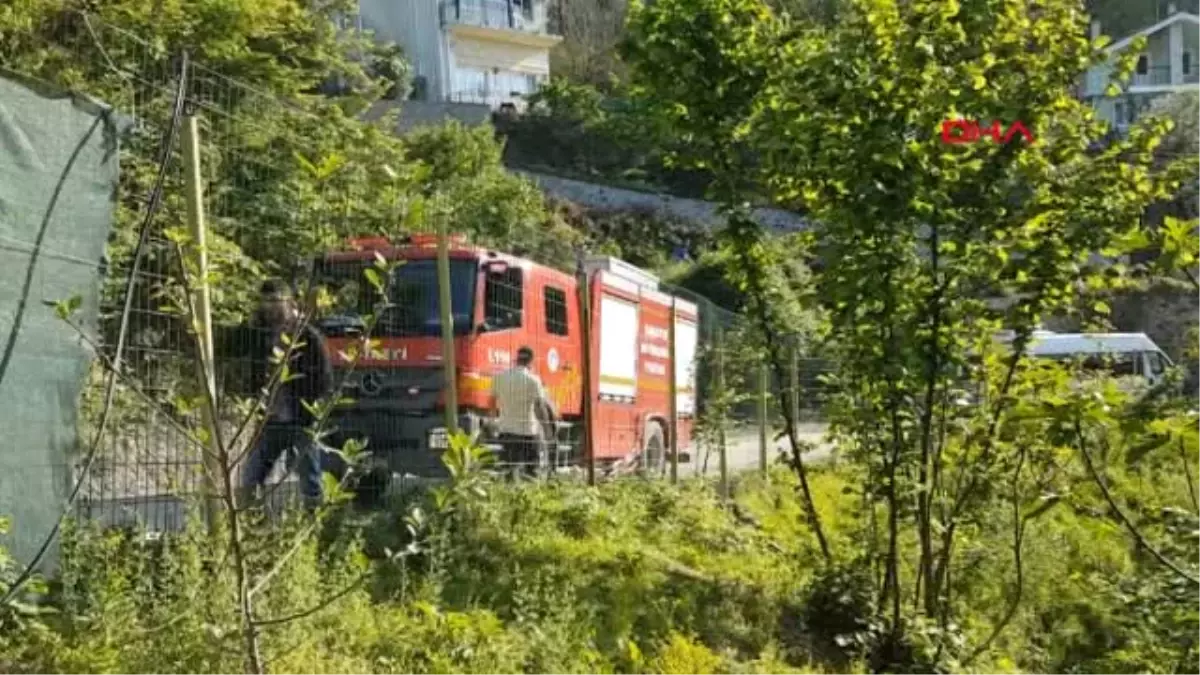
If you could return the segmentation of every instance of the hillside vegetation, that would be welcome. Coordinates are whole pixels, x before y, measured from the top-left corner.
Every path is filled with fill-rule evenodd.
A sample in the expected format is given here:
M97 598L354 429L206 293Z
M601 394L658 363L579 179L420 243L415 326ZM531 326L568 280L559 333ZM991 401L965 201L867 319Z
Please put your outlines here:
M283 615L310 607L369 570L371 578L322 610L270 633L262 646L272 672L542 672L765 673L858 671L865 667L863 648L871 640L873 606L870 574L852 565L866 522L853 468L819 471L811 479L834 548L847 565L828 569L802 515L794 474L780 466L766 479L751 475L736 481L731 508L724 505L709 482L689 482L677 487L634 479L592 489L572 483L519 487L483 481L483 491L450 515L425 501L425 529L413 529L412 502L372 516L343 512L287 566L265 603ZM228 552L199 530L149 544L123 533L71 532L61 580L51 596L61 611L35 622L27 617L0 639L0 664L6 672L231 672L240 668L238 636L222 617L234 614L232 578L207 574ZM1025 602L996 650L970 666L978 672L1187 672L1196 624L1172 614L1188 611L1185 589L1178 605L1163 606L1163 580L1143 563L1119 527L1080 503L1048 513L1025 543ZM1000 505L963 551L971 562L958 584L973 606L961 628L970 636L984 636L998 623L1005 590L997 580L1011 574L1004 509ZM384 549L400 550L413 541L422 543L422 554L399 563L384 560Z

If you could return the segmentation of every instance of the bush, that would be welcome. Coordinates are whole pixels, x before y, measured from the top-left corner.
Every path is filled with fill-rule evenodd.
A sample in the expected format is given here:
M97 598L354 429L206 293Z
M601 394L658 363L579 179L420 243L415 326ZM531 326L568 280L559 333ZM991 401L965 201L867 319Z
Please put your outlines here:
M670 168L666 162L667 149L676 141L662 133L660 119L644 113L638 101L621 93L606 97L591 86L572 83L558 77L531 97L529 113L516 117L497 117L494 125L505 141L504 159L509 165L546 170L586 179L598 179L644 189L663 190L682 197L703 198L711 179L707 173Z
M722 657L694 639L678 633L673 632L665 643L661 645L656 656L651 662L651 672L667 674L687 675L691 674L700 675L719 673L723 664Z
M368 570L373 581L308 616L262 630L263 656L273 672L862 672L869 656L875 668L922 672L1107 671L1182 672L1195 666L1195 590L1139 559L1118 527L1105 517L1065 507L1049 511L1025 544L1025 603L992 649L968 666L954 662L992 631L1006 604L1010 571L1002 513L970 532L953 591L962 629L924 625L908 617L897 642L879 621L874 577L853 555L862 536L856 499L845 490L854 469L817 469L810 478L814 495L841 563L825 569L802 521L794 477L781 467L767 476L745 475L735 485L736 510L723 505L712 485L698 480L675 485L640 479L616 480L596 489L570 482L512 485L477 477L452 501L453 517L442 515L430 494L373 514L335 513L320 538L307 541L257 602L259 616L273 618L318 605ZM195 528L153 542L135 531L103 532L88 526L65 530L62 571L45 600L59 611L6 624L0 642L0 662L5 672L231 672L243 669L235 589L223 538ZM297 522L254 524L252 566L261 571L292 543ZM398 565L382 555L417 542L425 552ZM425 524L410 533L412 506L425 509Z

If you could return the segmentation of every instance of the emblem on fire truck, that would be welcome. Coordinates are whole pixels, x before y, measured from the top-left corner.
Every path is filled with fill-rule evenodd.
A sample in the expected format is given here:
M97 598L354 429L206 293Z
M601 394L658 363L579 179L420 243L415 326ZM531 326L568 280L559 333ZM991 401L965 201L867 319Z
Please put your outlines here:
M377 395L383 389L383 376L379 373L375 371L369 371L363 375L360 381L360 389L365 395L372 396Z
M556 348L551 348L547 354L547 364L548 370L552 373L557 372L560 364L560 358Z

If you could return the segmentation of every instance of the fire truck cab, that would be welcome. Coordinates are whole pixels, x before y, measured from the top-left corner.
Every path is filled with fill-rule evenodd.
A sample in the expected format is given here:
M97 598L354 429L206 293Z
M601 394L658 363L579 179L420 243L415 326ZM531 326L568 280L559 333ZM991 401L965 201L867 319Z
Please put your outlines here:
M689 440L695 410L694 377L698 307L659 291L656 277L611 257L590 259L584 267L592 305L591 344L583 344L577 277L526 259L467 244L462 238L452 238L450 246L450 287L460 428L488 443L495 437L489 422L494 413L490 378L514 365L517 349L527 345L535 354L532 369L542 381L561 421L556 444L559 456L547 458L550 463L572 464L580 460L585 395L591 398L591 449L599 465L637 460L652 468L661 466L670 445L670 377L676 377L677 446L682 452ZM445 473L439 457L448 442L444 422L444 376L435 237L415 237L396 245L384 239L356 240L350 250L326 254L315 263L316 281L334 294L334 312L320 321L334 367L345 370L347 350L362 337L363 318L379 301L363 274L378 256L400 263L388 285L391 306L378 320L372 336L378 348L357 358L343 393L354 401L336 414L333 443L352 437L366 439L370 451L393 471L431 477ZM583 361L590 359L591 391L584 392ZM675 317L675 365L668 343L672 313Z

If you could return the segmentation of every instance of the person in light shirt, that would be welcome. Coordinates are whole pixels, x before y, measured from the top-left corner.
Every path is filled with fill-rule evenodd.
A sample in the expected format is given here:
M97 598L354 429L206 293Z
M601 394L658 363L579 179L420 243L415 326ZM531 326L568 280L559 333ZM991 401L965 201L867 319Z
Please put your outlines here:
M502 462L520 465L527 475L536 475L542 446L542 440L551 429L556 417L556 412L540 379L531 369L534 355L530 347L522 347L517 351L516 366L496 375L492 381L492 393L497 413L496 424L503 453Z

